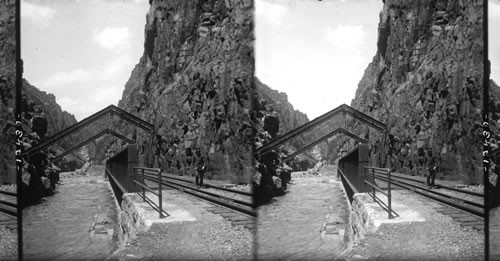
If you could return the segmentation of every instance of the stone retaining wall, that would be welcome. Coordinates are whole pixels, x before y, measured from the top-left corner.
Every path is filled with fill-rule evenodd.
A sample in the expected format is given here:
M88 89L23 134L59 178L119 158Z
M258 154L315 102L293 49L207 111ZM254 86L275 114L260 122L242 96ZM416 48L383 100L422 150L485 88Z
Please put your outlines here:
M151 225L146 220L146 211L144 208L138 207L137 201L139 200L138 195L134 193L124 193L122 199L121 210L118 216L118 236L120 245L124 245L128 240L133 238L139 233L148 231Z
M365 202L371 199L367 193L355 193L353 197L353 201L351 204L351 210L349 222L350 229L352 233L352 238L351 239L355 241L363 238L368 233L377 231L378 226L374 223L374 218Z

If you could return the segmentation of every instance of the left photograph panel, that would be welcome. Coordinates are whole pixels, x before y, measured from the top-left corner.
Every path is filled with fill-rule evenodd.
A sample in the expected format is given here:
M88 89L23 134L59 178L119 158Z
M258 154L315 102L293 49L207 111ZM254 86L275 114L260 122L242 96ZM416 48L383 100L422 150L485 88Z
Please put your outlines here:
M16 29L15 25L16 9L15 1L9 1L5 0L0 2L0 109L0 128L2 132L0 135L0 260L16 260L18 256L17 192L16 179L16 160L14 152L16 148L16 126L15 121L16 95L15 91L16 81Z
M253 260L255 217L251 181L254 173L253 152L254 135L251 105L254 95L253 2L246 0L169 0L122 0L82 1L22 0L21 5L21 56L24 65L22 88L23 127L25 132L23 157L24 165L21 187L23 195L22 226L24 260L168 260L200 259L213 260L230 259Z

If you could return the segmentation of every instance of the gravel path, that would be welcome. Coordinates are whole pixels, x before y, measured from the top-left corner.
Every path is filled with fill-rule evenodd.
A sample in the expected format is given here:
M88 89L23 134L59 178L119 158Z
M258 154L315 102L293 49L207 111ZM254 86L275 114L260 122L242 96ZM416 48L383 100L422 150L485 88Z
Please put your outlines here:
M164 200L168 200L172 204L180 206L196 218L196 221L189 221L158 224L154 224L147 233L141 233L121 250L113 255L109 260L219 260L253 260L253 254L254 236L249 230L242 227L232 226L230 222L219 215L204 210L214 205L177 191L173 190L163 190Z
M402 191L400 201L404 202L413 209L417 211L424 217L426 221L422 222L391 224L382 224L376 233L368 234L365 238L354 244L350 252L344 254L339 260L484 260L484 234L468 228L463 228L456 222L448 216L438 213L435 209L440 207L440 204L427 200L421 196L408 191Z
M498 208L491 209L489 213L489 222L490 226L489 231L489 242L490 260L500 260L500 207L496 207Z
M18 241L17 235L17 231L13 231L4 227L0 227L0 260L17 260L18 251L17 239Z
M0 260L17 260L18 250L18 235L17 230L13 229L8 229L6 224L9 224L17 221L11 217L0 213ZM11 185L1 185L0 190L11 192L17 192L17 187L15 183ZM0 194L0 199L14 203L17 203L17 198L12 196ZM17 224L15 227L17 228Z

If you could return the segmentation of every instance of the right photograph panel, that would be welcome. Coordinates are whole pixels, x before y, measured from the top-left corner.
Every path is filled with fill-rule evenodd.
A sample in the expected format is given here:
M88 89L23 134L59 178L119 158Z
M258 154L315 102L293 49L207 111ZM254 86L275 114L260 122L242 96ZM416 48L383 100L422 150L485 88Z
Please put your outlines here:
M483 1L406 1L396 0L336 1L293 0L287 1L255 0L256 100L254 107L259 117L255 149L256 173L253 179L258 213L256 240L257 259L318 260L485 260L485 220L481 117L483 102L483 17ZM498 102L500 93L492 82L490 97ZM490 4L490 13L498 9L499 1Z
M500 143L500 89L498 83L500 83L500 37L495 29L500 25L500 1L496 0L488 0L488 58L490 62L489 97L490 126L491 138L490 161L490 172L488 177L489 185L488 195L489 199L489 260L500 260L500 185L498 177L500 174L500 151L499 147Z

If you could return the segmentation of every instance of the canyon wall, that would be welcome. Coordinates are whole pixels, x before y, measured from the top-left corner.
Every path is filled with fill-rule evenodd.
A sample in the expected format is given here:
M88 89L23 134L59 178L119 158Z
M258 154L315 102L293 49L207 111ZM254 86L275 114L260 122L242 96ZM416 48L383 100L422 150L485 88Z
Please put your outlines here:
M253 0L208 0L188 1L178 0L172 1L152 0L146 19L144 49L144 53L133 70L117 106L155 125L155 133L151 135L125 124L120 124L119 132L135 138L138 144L141 164L150 167L159 167L170 172L186 175L193 174L192 163L192 154L196 148L209 157L208 177L229 180L238 183L249 183L254 168L252 154L255 131L251 119L251 98L254 93ZM107 145L107 152L116 151L122 145L115 142Z
M389 129L387 133L379 133L362 126L358 122L350 121L349 125L360 137L369 136L370 153L372 164L379 166L386 166L395 171L422 175L427 171L426 163L431 156L439 160L439 177L470 183L482 183L482 140L480 124L481 120L483 68L483 12L482 1L424 0L420 1L398 0L385 0L380 16L377 52L365 72L359 84L351 106L387 124ZM346 141L342 147L350 147Z

